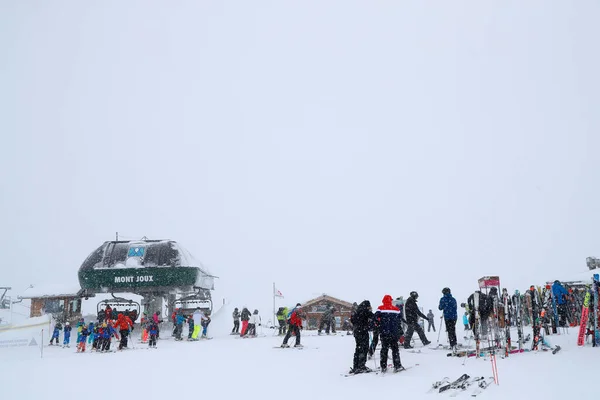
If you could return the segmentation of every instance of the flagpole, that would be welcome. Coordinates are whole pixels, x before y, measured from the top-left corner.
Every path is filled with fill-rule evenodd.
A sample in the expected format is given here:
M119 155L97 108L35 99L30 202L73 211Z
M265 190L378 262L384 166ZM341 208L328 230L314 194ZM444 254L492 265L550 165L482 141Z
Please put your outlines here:
M276 312L276 289L275 282L273 282L273 315L272 313L273 318L272 323L275 328Z

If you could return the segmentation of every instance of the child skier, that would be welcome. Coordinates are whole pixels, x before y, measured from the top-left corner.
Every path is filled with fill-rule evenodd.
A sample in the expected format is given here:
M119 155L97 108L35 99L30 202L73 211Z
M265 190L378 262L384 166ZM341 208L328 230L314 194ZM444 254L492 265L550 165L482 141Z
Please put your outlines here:
M67 322L65 323L64 332L64 336L63 347L65 347L69 348L70 346L70 336L72 328L71 327L69 322Z
M102 325L102 344L100 348L100 352L105 352L110 351L111 339L113 336L117 339L120 339L117 335L116 331L110 323L108 323L108 325L105 321Z
M89 335L88 328L87 328L84 323L81 327L81 331L79 337L79 342L77 348L77 352L85 352L86 348L86 343L88 335Z
M156 344L158 332L158 324L153 321L152 321L148 324L147 328L149 336L149 348L156 348Z
M56 345L60 344L59 343L59 338L60 330L62 330L62 326L60 322L56 322L51 339L49 345L51 346L53 345L53 341L56 340Z
M88 332L89 334L87 343L90 344L95 340L94 333L94 322L90 322L88 325Z

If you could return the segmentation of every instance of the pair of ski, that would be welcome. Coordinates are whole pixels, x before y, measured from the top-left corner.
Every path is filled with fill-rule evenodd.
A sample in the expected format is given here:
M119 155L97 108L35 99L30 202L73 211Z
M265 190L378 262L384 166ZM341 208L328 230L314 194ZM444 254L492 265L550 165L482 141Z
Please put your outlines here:
M392 374L398 374L406 371L413 368L419 364L403 367L399 371L394 371L393 364L388 364L387 371L383 372L380 367L376 368L376 369L358 373L349 372L341 375L347 377L360 375L371 374L379 375L384 376Z
M468 374L464 374L451 383L448 377L446 377L441 380L434 383L429 391L431 393L436 391L439 393L450 393L450 397L455 397L459 394L465 391L470 387L476 383L477 387L471 394L472 397L476 397L494 381L493 377L488 378L480 377L471 378Z

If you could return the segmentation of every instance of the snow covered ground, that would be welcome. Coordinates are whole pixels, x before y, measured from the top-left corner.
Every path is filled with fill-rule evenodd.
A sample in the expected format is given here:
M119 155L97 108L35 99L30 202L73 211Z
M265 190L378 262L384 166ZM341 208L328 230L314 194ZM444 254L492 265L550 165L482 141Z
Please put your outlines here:
M91 353L77 354L74 348L45 347L42 359L39 347L0 348L0 392L8 398L31 399L60 399L71 393L88 394L100 389L97 385L98 380L114 382L110 390L123 398L146 396L153 398L167 398L177 393L186 398L198 389L202 398L236 398L246 393L250 398L285 395L286 399L326 398L365 399L376 395L395 397L400 393L413 399L432 399L450 394L427 393L432 383L445 377L455 379L464 373L474 376L491 376L491 362L486 359L446 357L447 351L425 348L419 353L411 353L401 350L402 363L406 366L419 365L402 373L382 375L368 374L349 377L342 376L351 366L355 339L340 332L335 336L316 336L314 332L305 332L302 338L303 350L274 348L281 344L282 338L273 335L273 331L262 327L263 336L252 339L241 339L223 332L229 315L222 312L215 320L214 339L195 342L175 342L165 330L156 350L148 350L139 341L140 330L134 331L134 350L104 354ZM518 398L535 393L539 398L556 398L562 394L582 398L590 398L589 382L595 381L595 365L598 349L576 347L576 332L572 327L568 333L547 337L549 342L563 347L556 355L546 352L515 354L506 359L498 358L499 386L491 386L478 397L486 399ZM457 397L470 398L471 388ZM436 343L437 335L432 332L428 338ZM370 360L367 365L374 368L376 360Z

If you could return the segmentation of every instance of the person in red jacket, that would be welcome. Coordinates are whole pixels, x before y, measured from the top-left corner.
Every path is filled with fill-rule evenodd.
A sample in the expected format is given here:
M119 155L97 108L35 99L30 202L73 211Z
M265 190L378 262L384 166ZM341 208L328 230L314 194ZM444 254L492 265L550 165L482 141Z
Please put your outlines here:
M130 318L121 313L122 314L118 314L118 317L114 324L115 329L119 331L121 338L120 343L118 349L121 350L124 348L127 348L128 340L128 336L129 332L133 330L133 323Z
M302 328L302 321L301 304L297 303L296 307L291 311L290 316L288 322L289 327L285 337L281 346L283 348L289 348L288 341L292 334L295 334L296 338L296 342L294 347L302 347L300 340L300 331Z

